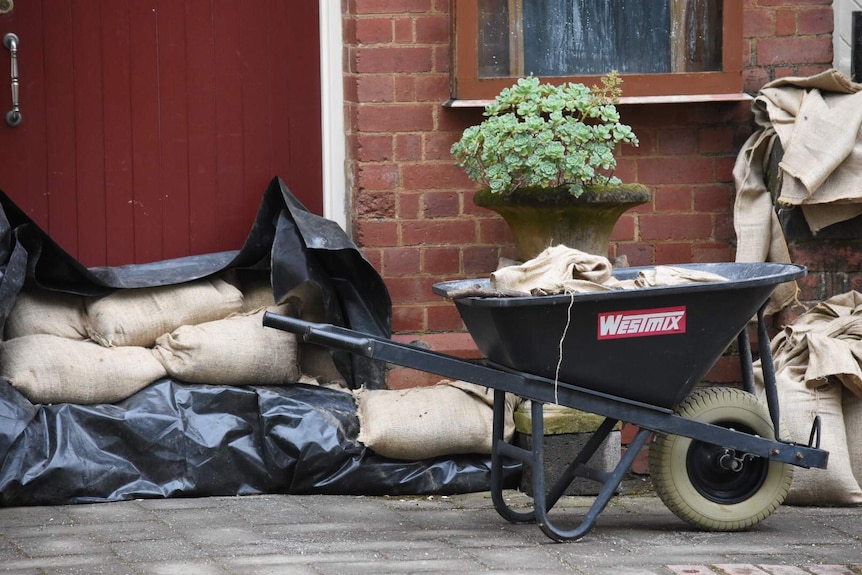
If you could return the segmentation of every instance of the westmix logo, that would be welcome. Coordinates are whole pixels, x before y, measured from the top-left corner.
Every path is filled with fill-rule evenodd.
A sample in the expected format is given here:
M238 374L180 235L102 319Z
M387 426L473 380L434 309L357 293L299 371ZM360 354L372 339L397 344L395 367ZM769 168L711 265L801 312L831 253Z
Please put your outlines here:
M600 313L598 317L598 340L640 337L646 337L686 333L686 306L681 306L673 307Z

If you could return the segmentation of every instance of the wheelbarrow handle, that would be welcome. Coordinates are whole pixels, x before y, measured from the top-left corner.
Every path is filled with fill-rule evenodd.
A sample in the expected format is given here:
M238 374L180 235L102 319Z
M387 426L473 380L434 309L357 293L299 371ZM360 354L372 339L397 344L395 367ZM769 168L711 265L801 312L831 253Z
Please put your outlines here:
M263 325L296 334L305 342L322 345L369 357L373 355L373 343L369 338L352 335L348 330L343 330L333 325L310 322L296 318L282 315L271 312L265 312L263 318Z

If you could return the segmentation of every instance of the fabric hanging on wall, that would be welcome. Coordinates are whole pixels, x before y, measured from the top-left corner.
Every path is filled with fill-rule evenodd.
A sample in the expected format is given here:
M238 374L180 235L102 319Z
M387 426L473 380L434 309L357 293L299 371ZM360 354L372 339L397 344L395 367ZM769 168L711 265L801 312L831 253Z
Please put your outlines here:
M757 129L744 144L737 158L733 173L737 193L734 208L734 224L738 241L736 260L742 262L790 262L788 248L775 210L776 206L800 206L811 230L815 233L827 226L862 214L862 140L859 135L862 124L862 84L853 83L835 69L809 77L788 77L773 81L762 88L752 105ZM777 137L784 151L779 166L782 172L781 185L774 199L767 186L766 167ZM796 294L796 284L792 283L777 287L766 313L774 313L792 302Z

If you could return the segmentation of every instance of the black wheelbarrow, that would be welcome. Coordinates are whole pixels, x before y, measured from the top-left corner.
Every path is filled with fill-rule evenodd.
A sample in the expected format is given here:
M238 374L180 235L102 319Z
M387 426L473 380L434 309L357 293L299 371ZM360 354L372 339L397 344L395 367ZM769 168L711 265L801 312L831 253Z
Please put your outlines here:
M296 333L305 341L352 352L369 358L486 386L495 390L491 482L492 501L500 515L513 523L536 522L552 540L576 540L588 532L617 489L640 451L652 436L648 464L654 488L666 506L680 518L704 530L742 531L765 519L782 503L790 488L794 466L826 468L829 453L820 448L820 420L814 417L807 445L790 441L781 425L774 370L762 311L775 285L805 276L804 266L770 263L721 263L678 266L719 274L729 281L579 294L512 297L460 297L454 302L485 360L474 362L328 324L317 324L270 313L264 314L264 325ZM554 403L604 416L604 420L550 490L544 485L543 404ZM601 489L580 523L571 530L556 526L548 515L570 484L579 476L601 482ZM532 468L533 509L515 512L503 501L503 458L513 458ZM532 448L527 451L503 440L506 391L532 401ZM619 421L639 428L615 469L610 473L589 467L591 458ZM739 341L743 387L695 387L735 338ZM765 403L756 394L747 324L756 315ZM488 287L488 280L463 280L435 284L434 293L446 297L464 293L465 288ZM633 279L644 267L615 270L618 279Z

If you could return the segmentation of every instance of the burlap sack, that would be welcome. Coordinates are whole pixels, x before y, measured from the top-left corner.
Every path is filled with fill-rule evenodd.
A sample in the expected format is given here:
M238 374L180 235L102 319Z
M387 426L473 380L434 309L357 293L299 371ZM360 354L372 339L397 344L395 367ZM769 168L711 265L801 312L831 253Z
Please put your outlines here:
M153 353L172 377L187 382L226 385L278 385L298 382L300 375L297 350L297 339L294 334L280 330L263 326L262 320L265 308L250 314L237 314L224 319L193 325L186 325L157 338ZM284 315L290 315L288 305L269 308L274 312Z
M361 389L354 392L360 424L359 441L378 454L388 458L413 461L445 455L472 453L491 453L493 421L493 391L471 383L443 381L433 387L420 387L401 390L375 390ZM519 399L507 394L507 409L504 436L508 442L514 433L514 411Z
M785 502L791 505L862 505L862 491L853 473L848 445L848 437L842 406L842 385L836 381L824 382L821 386L813 387L806 385L804 379L791 376L787 369L777 375L778 392L781 417L790 435L790 440L807 445L815 416L820 416L822 433L820 447L830 453L827 469L809 469L797 467L794 472L794 480Z
M84 297L79 295L35 289L25 289L19 293L5 324L5 339L9 339L37 334L45 334L79 340L86 339Z
M611 264L607 258L590 254L562 245L558 245L548 248L534 258L522 264L500 268L490 275L492 289L508 292L521 292L536 295L568 292L582 293L580 292L606 291L612 288L607 284L612 283Z
M274 297L272 287L269 280L257 280L243 283L240 288L243 295L243 304L240 313L247 313L255 311L261 308L275 305Z
M858 484L862 487L862 398L845 387L843 391L842 404L845 428L847 431L847 444L851 469Z
M341 386L347 386L344 376L340 373L333 360L330 349L319 345L300 342L299 347L300 366L302 374L308 376L321 383L329 383ZM326 312L322 289L314 282L306 281L293 288L287 295L286 300L295 308L298 318L306 321L319 323L326 321Z
M89 341L78 341L50 335L38 334L11 339L0 344L0 374L33 403L73 403L84 404L111 403L122 400L166 375L165 369L152 355L149 349L138 347L106 348Z
M236 288L221 279L207 279L177 285L158 287L120 290L87 304L87 333L92 340L104 346L138 346L151 347L158 337L184 325L193 325L223 318L240 310L243 303L242 293Z
M634 282L634 287L651 287L720 282L727 281L727 278L707 271L671 266L656 266L652 268L640 271Z
M862 350L858 345L862 332L862 322L859 315L862 310L862 293L848 292L828 299L797 319L774 337L770 344L782 417L794 441L807 445L814 416L820 416L822 435L821 447L830 452L828 467L824 470L797 468L787 502L791 504L824 505L862 505L862 488L851 467L851 442L858 433L858 428L845 426L846 396L862 391L862 372L858 359ZM762 379L759 361L754 364L757 383L762 390ZM859 451L857 443L853 449Z

